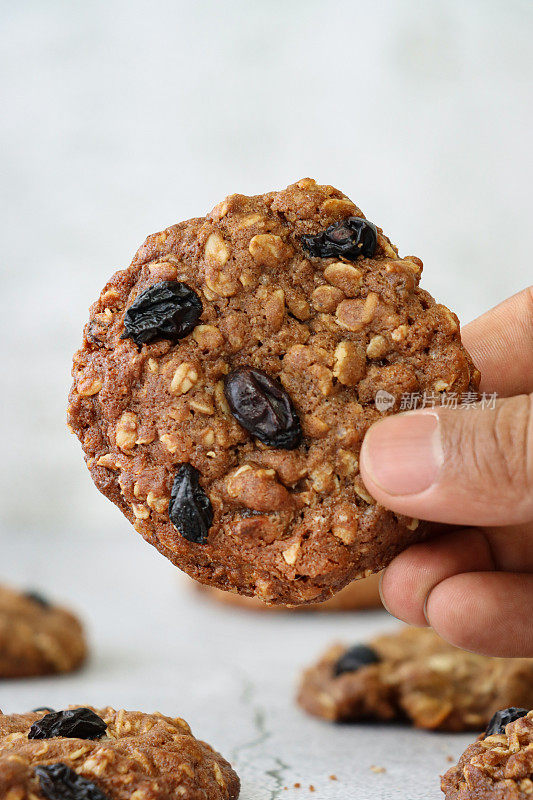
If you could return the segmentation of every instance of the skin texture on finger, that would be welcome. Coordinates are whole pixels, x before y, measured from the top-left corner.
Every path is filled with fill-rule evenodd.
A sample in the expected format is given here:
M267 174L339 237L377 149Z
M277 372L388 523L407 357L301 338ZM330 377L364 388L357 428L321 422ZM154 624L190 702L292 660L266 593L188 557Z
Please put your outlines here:
M498 527L489 527L482 529L489 543L496 567L501 571L518 572L533 572L533 521L522 525Z
M459 574L440 582L429 595L426 605L427 621L441 637L461 648L486 655L505 657L533 657L533 616L531 612L533 593L533 575L512 573L478 572Z
M504 397L533 392L533 287L530 287L509 298L464 327L461 332L462 341L481 373L481 391L495 392Z
M494 410L477 407L467 410L455 410L443 408L418 411L388 417L374 424L366 434L361 451L360 464L362 477L369 492L378 502L398 513L422 519L459 525L504 526L525 524L533 519L533 397L523 395L498 401Z
M394 559L385 571L381 579L380 588L383 604L391 614L409 624L417 626L427 626L425 611L426 600L433 589L441 582L461 572L473 572L490 571L495 568L489 544L482 532L476 529L461 529L435 539L410 547Z

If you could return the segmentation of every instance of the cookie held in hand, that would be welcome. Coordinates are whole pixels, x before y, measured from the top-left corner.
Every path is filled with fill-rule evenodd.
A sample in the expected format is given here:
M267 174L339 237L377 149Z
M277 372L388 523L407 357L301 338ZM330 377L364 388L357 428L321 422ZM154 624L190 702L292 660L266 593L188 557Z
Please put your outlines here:
M294 607L285 607L281 605L268 605L262 602L256 597L249 597L237 593L224 591L197 583L194 584L195 588L210 599L227 606L254 612L304 613L308 612L321 613L351 612L382 607L379 589L380 573L374 573L365 578L354 581L346 586L337 593L323 602L299 605Z
M386 236L341 191L304 179L282 191L251 197L231 195L205 217L182 222L147 238L128 268L114 274L91 309L82 346L75 356L68 422L81 441L95 485L121 509L142 536L181 569L204 584L257 597L270 604L296 605L324 601L355 579L378 571L405 547L425 537L427 526L380 507L366 491L359 474L358 459L364 433L383 414L400 410L404 396L456 392L474 391L480 379L460 341L458 318L418 286L423 263L416 257L401 258Z

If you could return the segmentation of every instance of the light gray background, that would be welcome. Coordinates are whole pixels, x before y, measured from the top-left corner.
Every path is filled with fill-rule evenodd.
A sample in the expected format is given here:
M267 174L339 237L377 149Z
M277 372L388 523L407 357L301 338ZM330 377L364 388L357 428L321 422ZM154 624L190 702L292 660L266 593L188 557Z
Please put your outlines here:
M458 755L468 737L446 737L381 728L333 729L303 718L289 703L296 669L334 637L357 638L390 623L384 615L307 619L251 617L202 604L91 485L76 442L64 427L71 355L79 342L88 307L114 269L126 265L145 235L187 217L203 214L229 192L258 193L310 175L345 190L399 245L401 253L416 253L425 261L424 286L467 321L531 281L532 87L531 47L533 8L526 0L322 2L315 0L197 2L94 0L87 2L21 0L4 4L0 13L3 96L0 136L2 179L2 264L0 342L2 363L0 577L74 600L89 623L96 656L88 672L69 679L0 685L0 707L7 710L87 700L185 715L199 732L235 759L244 780L245 799L274 800L281 785L314 783L321 798L438 798L437 774L447 767L446 754ZM307 797L308 789L291 789L283 797ZM384 775L369 771L371 763L388 767Z

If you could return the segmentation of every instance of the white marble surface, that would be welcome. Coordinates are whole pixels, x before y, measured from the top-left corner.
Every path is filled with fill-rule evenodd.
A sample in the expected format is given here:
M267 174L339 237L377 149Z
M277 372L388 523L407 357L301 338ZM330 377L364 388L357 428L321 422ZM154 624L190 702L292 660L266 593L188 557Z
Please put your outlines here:
M2 368L0 547L0 578L40 587L77 603L90 621L95 657L87 671L69 679L0 685L0 707L8 709L81 700L182 713L200 733L235 759L244 779L244 798L274 800L279 784L314 783L321 798L438 798L437 774L446 767L445 753L459 754L466 739L378 728L332 728L304 718L289 703L296 669L338 634L354 640L387 622L377 615L310 619L251 617L206 605L179 590L173 569L142 543L115 509L96 493L86 473L77 444L63 427L71 358L90 304L115 267L125 265L144 236L177 220L203 213L230 191L260 192L309 175L341 187L408 253L417 253L425 262L424 285L467 321L532 280L530 233L532 210L531 111L533 7L527 0L382 0L375 2L205 0L194 3L171 0L93 0L88 4L57 0L17 0L0 8L0 70L3 80L0 162L2 172L0 353ZM383 775L369 771L371 763L387 767ZM301 797L303 788L282 795Z

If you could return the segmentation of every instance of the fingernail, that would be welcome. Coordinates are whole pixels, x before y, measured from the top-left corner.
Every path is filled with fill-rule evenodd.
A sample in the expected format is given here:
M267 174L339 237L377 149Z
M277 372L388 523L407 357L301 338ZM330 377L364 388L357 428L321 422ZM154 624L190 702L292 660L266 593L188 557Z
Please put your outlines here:
M390 417L379 422L370 429L366 437L362 454L365 468L371 479L383 490L392 495L409 495L421 493L427 489L435 482L443 462L443 455L440 432L439 417L433 413L408 413Z

